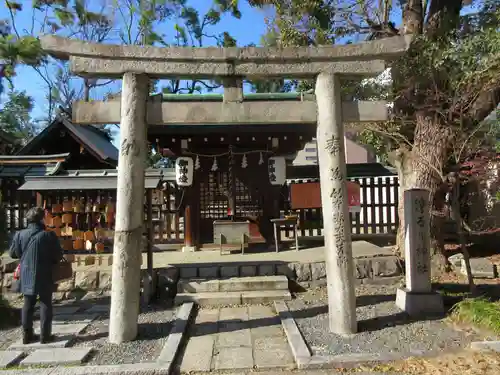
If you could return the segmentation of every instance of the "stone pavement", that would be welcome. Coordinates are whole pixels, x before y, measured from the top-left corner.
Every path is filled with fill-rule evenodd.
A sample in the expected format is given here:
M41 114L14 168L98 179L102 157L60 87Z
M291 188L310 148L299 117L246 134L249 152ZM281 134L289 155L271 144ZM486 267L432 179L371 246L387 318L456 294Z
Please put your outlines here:
M52 331L55 336L55 340L51 343L43 344L36 342L27 345L23 344L20 337L8 347L7 351L0 351L0 369L15 365L26 366L53 365L72 365L81 364L90 354L91 348L72 348L70 347L78 335L83 332L90 323L98 317L96 305L89 309L82 311L81 306L66 306L54 306L54 312L53 327ZM39 322L35 322L34 327L36 333L39 334Z
M181 372L202 372L206 371L278 368L293 368L295 364L282 328L280 320L272 307L261 305L253 305L249 306L209 309L199 309L195 322L189 333L189 339L184 352L179 357L178 366Z

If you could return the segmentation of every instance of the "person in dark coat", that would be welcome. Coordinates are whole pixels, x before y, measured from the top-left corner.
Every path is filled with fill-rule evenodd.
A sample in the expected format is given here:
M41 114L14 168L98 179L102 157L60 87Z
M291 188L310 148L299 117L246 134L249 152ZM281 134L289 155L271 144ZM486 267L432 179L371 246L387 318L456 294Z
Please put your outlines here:
M26 229L16 232L13 238L9 253L13 259L20 259L20 291L24 296L24 304L22 310L23 344L27 344L38 340L33 331L33 317L38 296L40 303L40 343L46 343L53 340L52 332L52 294L54 290L53 268L62 258L63 252L58 238L54 232L45 231L44 218L44 210L39 207L33 207L25 214L29 225Z

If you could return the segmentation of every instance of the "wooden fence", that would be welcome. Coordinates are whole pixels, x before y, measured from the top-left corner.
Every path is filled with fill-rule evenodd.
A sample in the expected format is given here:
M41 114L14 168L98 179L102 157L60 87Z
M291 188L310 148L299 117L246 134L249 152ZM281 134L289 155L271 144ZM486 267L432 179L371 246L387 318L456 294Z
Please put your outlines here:
M350 213L352 234L370 234L395 233L398 225L398 178L393 176L386 177L372 177L354 178L349 180L360 184L361 204L361 209L359 213ZM182 194L173 184L167 183L163 190L154 190L153 195L153 221L155 236L155 243L182 243L184 238L183 212L178 211L182 200ZM36 195L30 192L18 191L20 181L9 180L5 179L2 183L2 200L6 214L7 228L11 233L26 226L25 211L36 204ZM321 208L298 210L300 225L299 237L321 236L323 227ZM57 194L60 196L52 198L61 201L68 197L68 192ZM283 216L289 209L289 202L285 199L282 209ZM291 230L284 230L283 235L288 237L292 235ZM312 180L295 180L290 183L310 182ZM108 196L109 192L104 193Z
M397 177L393 176L385 176L381 177L373 177L353 178L348 180L358 183L360 186L360 198L361 208L359 213L350 213L351 223L351 230L353 234L380 234L395 233L398 226L398 193L399 185ZM298 211L300 227L299 236L307 237L314 236L321 236L323 227L322 211L320 207L317 209L302 209ZM292 180L288 183L304 183L318 180ZM288 211L289 207L285 202L285 207L282 207L282 214ZM292 235L291 230L285 230L284 235L288 237Z
M155 237L155 244L183 242L184 236L184 227L183 212L178 211L182 202L182 196L173 184L167 183L164 190L153 190L153 221Z
M176 202L176 190L174 186L168 184L164 190L155 190L153 193L153 223L155 231L155 243L169 243L182 242L184 237L183 230L183 220L182 216L178 211L178 202ZM2 204L4 209L6 221L6 229L12 235L14 232L27 226L25 215L28 209L36 205L36 192L22 191L17 190L24 180L12 179L8 179L2 179L1 184ZM75 192L61 191L52 191L45 196L49 207L51 202L62 202L67 199L71 200L75 198L85 203L86 197L90 196L95 201L96 197L102 196L105 199L111 198L113 201L116 197L116 191L92 191L84 194Z
M21 228L25 228L27 224L25 218L25 214L28 209L36 204L36 196L34 192L21 191L17 190L24 180L18 179L6 178L8 179L2 179L0 184L1 196L1 201L4 209L6 224L6 228L9 233L12 233Z

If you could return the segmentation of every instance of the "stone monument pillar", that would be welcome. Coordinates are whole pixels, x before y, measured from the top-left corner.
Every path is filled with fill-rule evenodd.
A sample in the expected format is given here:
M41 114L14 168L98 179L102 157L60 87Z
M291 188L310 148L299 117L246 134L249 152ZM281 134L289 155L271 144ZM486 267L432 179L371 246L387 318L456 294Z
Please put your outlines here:
M430 250L430 221L429 198L429 191L422 189L412 189L404 192L405 244L405 261L406 287L397 290L396 305L410 315L417 316L424 314L443 313L444 309L441 295L432 292L431 277Z
M345 335L352 334L357 331L354 273L352 254L350 221L347 192L345 150L339 77L333 74L321 73L317 78L315 92L318 110L317 135L317 143L320 179L326 262L330 330L335 333Z
M115 234L114 241L112 273L111 307L110 316L109 341L116 344L136 339L140 297L140 281L142 254L142 240L144 228L144 180L147 155L147 134L146 111L149 83L149 77L141 74L125 73L122 80L120 142L118 171Z

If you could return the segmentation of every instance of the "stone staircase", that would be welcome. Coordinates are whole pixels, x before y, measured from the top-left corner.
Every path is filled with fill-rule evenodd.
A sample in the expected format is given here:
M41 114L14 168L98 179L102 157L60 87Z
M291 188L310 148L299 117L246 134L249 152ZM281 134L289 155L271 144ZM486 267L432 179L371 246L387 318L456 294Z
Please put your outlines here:
M237 305L246 304L259 304L268 303L278 300L290 300L291 296L288 286L288 280L286 276L257 276L255 277L238 277L222 279L179 279L177 286L177 294L175 298L175 304L179 305L188 302L193 302L199 305L204 306Z

